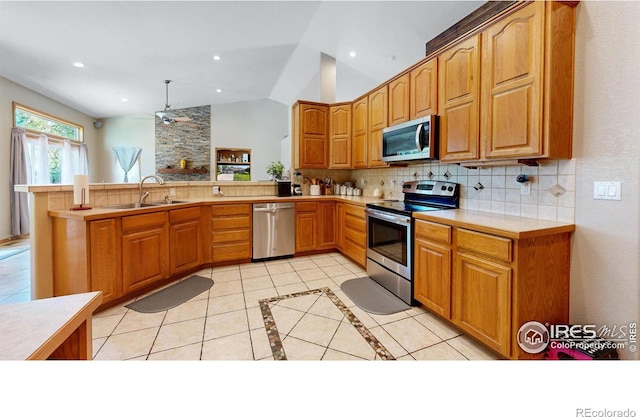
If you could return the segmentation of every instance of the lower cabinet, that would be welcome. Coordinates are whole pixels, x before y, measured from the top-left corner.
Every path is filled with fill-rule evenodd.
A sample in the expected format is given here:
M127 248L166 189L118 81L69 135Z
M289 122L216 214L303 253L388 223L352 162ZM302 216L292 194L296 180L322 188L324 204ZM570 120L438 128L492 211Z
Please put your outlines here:
M468 334L503 356L512 359L541 357L526 353L518 346L517 335L520 326L529 321L537 321L541 323L569 323L569 289L570 233L564 232L526 237L507 237L416 219L414 262L414 298L430 310L448 320Z
M252 255L252 204L223 204L223 205L211 205L211 258L213 263L230 263L238 261L247 261L251 259Z
M90 285L85 292L94 291L102 291L103 295L103 303L117 299L123 295L122 278L122 271L120 227L120 219L110 218L110 219L91 221L88 226L89 234L89 252L90 258L89 267Z
M426 307L443 317L449 320L451 312L451 270L452 264L451 227L416 219L415 223L414 258L414 298Z
M366 253L367 243L366 218L365 207L352 204L344 204L344 223L339 224L338 227L342 228L344 232L342 253L362 267L366 268Z
M122 265L123 290L126 294L168 277L170 272L169 263L169 248L167 211L154 213L122 217Z
M331 249L336 247L336 202L298 202L296 205L296 215L295 250L300 253Z
M170 271L171 275L177 274L187 270L193 269L201 265L204 257L203 252L204 246L201 222L201 207L193 207L182 209L172 210L169 214L169 230L170 244L172 249L170 252Z

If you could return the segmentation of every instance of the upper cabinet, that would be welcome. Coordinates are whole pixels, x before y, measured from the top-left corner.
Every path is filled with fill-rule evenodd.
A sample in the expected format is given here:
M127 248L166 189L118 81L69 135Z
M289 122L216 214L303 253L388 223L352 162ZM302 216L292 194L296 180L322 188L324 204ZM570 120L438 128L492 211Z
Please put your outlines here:
M474 159L478 158L479 124L479 101L480 35L476 35L448 49L438 57L439 78L438 103L440 119L440 160L447 162Z
M352 123L351 104L340 104L329 106L329 124L330 168L337 168L342 169L347 168L351 168L351 152L352 154L351 127Z
M293 165L295 169L307 168L314 169L324 169L329 167L329 105L318 103L296 102L292 109L293 129L292 127L293 137L292 143L293 147Z
M367 162L367 167L384 167L388 166L382 159L382 129L388 126L388 85L384 85L376 90L369 94L368 101L368 139Z
M483 150L482 157L488 159L540 157L571 158L573 77L573 7L555 2L534 2L488 28L483 34L482 47L481 122L480 138Z
M406 73L400 77L390 82L388 86L389 101L388 106L388 125L390 126L405 122L410 120L410 101L409 97L410 93L410 74Z
M441 161L452 162L545 158L571 158L572 134L573 62L574 7L560 2L533 2L493 24L482 32L447 49L438 57L439 85L440 139Z
M368 96L366 96L353 103L352 108L352 168L367 168L367 154L368 132Z
M409 120L424 117L433 114L437 114L438 94L437 86L438 82L437 69L438 60L435 58L421 64L410 72L410 84L409 107L410 113Z
M546 2L515 2L509 5L501 5L480 23L473 18L463 37L453 38L459 31L443 33L441 41L425 59L350 104L332 105L300 102L294 105L294 168L368 168L389 166L382 161L382 131L385 127L434 114L439 115L439 155L442 162L474 166L496 161L533 160L542 158L569 159L572 154L574 46L575 28L575 2L550 1ZM349 105L351 113L349 126Z

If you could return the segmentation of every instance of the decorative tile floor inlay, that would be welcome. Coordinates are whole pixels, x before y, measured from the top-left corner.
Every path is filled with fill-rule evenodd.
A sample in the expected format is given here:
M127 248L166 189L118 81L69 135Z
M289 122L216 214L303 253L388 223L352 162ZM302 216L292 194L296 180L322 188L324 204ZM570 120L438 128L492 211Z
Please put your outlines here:
M393 356L380 342L327 286L326 287L259 300L259 303L267 334L274 360L288 360L272 309L284 305L288 300L297 299L301 300L300 297L316 295L315 299L306 300L293 309L299 309L296 323L281 323L285 337L296 338L290 335L295 332L295 326L303 321L302 316L315 316L314 307L318 306L322 297L329 300L338 310L328 311L324 314L318 315L318 319L324 318L328 321L333 320L337 331L340 324L339 318L346 318L351 325L362 337L366 343L372 350L370 359L395 360ZM330 346L323 342L306 341L328 350ZM317 307L317 311L321 311L321 307Z

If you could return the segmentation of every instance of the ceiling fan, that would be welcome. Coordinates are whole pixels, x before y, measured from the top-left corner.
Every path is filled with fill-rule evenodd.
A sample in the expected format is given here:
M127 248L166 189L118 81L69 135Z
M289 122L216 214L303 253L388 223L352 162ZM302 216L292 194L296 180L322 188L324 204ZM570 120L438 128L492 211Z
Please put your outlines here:
M160 112L156 112L157 117L159 117L164 124L185 124L191 126L195 126L195 124L191 123L191 118L184 116L179 116L171 111L171 107L169 103L168 94L168 87L171 80L164 80L166 87L166 102L164 110Z

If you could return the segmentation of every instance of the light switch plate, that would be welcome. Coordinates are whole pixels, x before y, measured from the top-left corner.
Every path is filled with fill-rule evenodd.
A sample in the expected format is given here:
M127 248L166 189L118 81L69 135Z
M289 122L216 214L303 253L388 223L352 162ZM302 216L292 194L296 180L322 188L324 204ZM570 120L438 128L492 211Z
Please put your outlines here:
M594 199L607 200L621 200L621 182L617 181L594 181Z
M172 187L169 190L169 196L171 197L175 197L176 195L176 188Z

